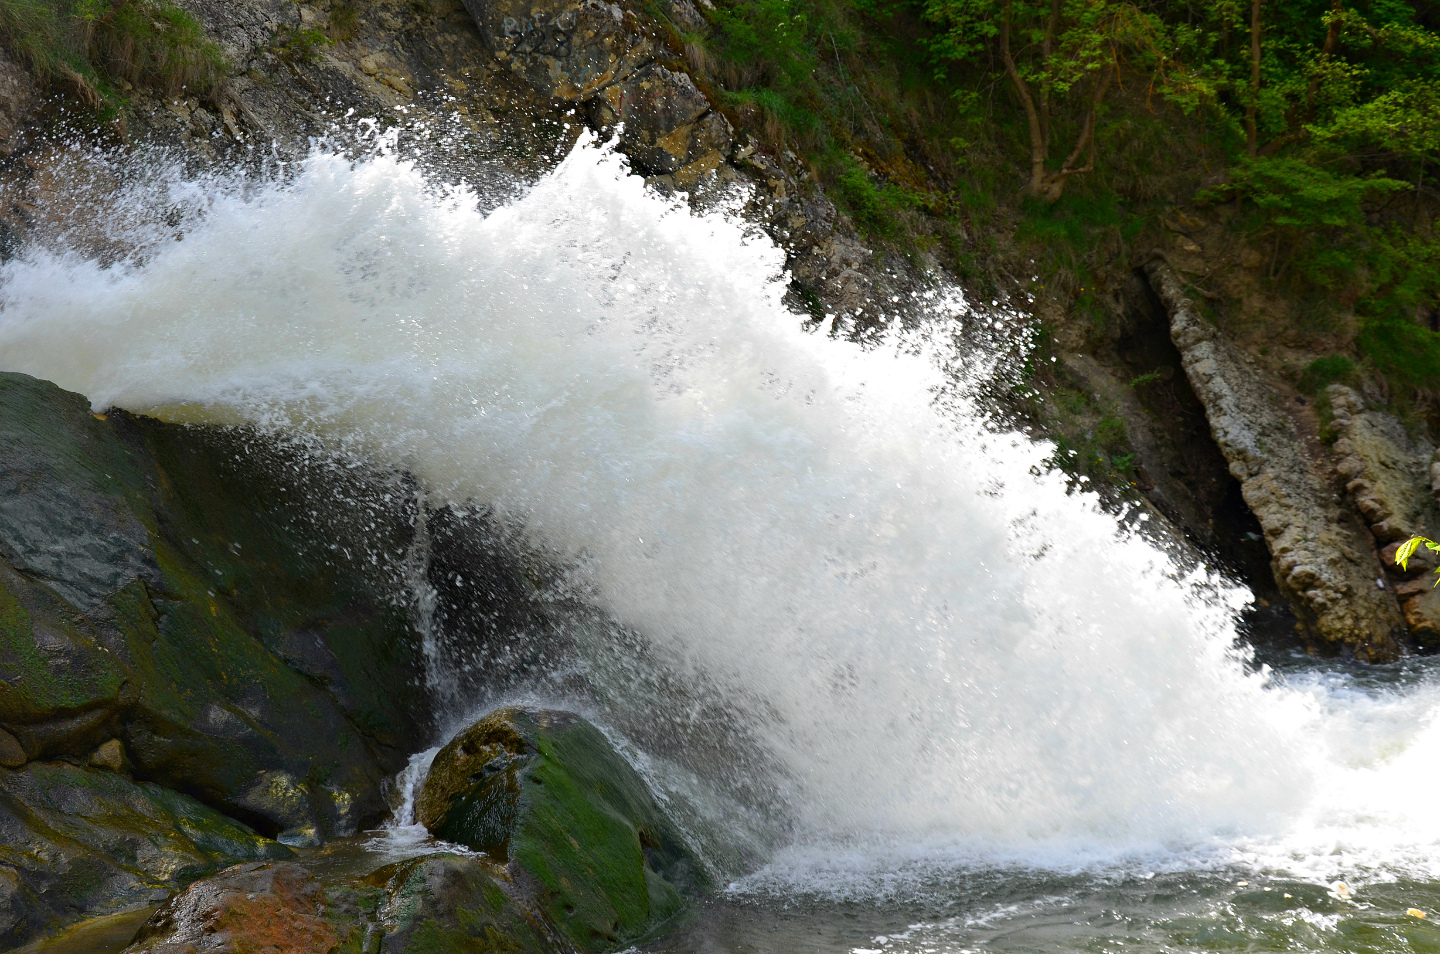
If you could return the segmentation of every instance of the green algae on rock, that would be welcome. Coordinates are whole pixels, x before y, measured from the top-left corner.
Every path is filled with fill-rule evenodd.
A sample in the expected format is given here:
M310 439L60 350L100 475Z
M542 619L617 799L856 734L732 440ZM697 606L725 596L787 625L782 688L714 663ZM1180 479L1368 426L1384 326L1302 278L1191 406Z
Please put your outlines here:
M680 833L663 813L643 780L596 727L572 713L512 707L495 711L452 740L436 757L417 801L417 819L438 837L473 848L507 864L516 880L526 884L547 916L583 951L606 951L648 936L685 910L685 897L707 887L706 875Z
M571 947L545 915L537 911L500 866L480 858L437 853L388 866L365 879L368 884L384 887L389 895L379 913L385 936L382 949L386 954L452 954L503 952L510 954L549 954L570 951Z

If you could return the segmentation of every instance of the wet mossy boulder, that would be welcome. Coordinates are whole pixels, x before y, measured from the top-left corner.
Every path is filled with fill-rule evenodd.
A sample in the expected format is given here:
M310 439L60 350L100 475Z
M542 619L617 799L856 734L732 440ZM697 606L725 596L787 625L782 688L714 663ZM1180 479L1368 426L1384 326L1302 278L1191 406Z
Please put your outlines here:
M512 707L495 711L452 740L437 755L417 801L417 817L436 837L480 851L499 862L532 893L539 908L583 951L608 951L651 935L684 912L687 900L708 888L704 871L679 831L663 813L647 785L597 728L577 715L558 711Z
M38 933L77 919L152 903L187 883L239 860L288 858L292 851L180 793L152 784L136 782L115 771L60 762L32 762L17 770L0 770L0 948L9 948Z
M450 954L504 952L508 954L563 954L572 948L550 921L511 879L503 867L482 858L445 853L425 856L380 869L366 879L367 884L385 889L387 897L379 912L379 925L385 936L379 950L387 954Z
M184 427L118 412L95 414L83 397L18 373L0 376L0 766L61 757L82 760L106 740L121 739L137 776L185 793L270 835L298 844L351 833L388 811L379 789L430 732L420 640L404 604L400 562L413 535L413 494L398 475L378 475L275 445L243 430Z

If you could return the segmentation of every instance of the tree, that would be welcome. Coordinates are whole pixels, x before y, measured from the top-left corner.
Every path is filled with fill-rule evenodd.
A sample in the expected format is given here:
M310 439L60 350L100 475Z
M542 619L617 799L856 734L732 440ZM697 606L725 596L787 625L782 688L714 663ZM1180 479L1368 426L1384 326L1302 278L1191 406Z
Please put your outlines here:
M1105 99L1124 67L1152 72L1164 62L1164 27L1160 19L1131 3L1101 0L926 0L924 15L943 29L933 48L942 58L962 62L997 62L1023 110L1029 137L1029 176L1024 192L1052 203L1060 197L1070 177L1094 170L1096 133ZM1079 122L1064 159L1052 167L1051 155L1059 113Z

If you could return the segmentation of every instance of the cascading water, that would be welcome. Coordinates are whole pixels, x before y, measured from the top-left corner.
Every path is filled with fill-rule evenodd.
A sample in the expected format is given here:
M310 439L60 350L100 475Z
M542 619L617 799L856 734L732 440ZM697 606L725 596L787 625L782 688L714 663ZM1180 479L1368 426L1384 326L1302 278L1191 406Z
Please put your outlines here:
M412 472L429 501L482 506L560 569L557 593L583 599L615 624L575 635L601 710L645 712L650 735L695 733L697 721L716 718L732 727L713 739L726 776L763 776L772 855L735 890L877 898L959 872L1034 870L1115 878L1248 866L1306 880L1440 878L1440 821L1428 807L1440 751L1440 683L1416 669L1405 688L1323 673L1278 678L1246 666L1233 647L1235 614L1246 595L1217 579L1180 573L1165 555L1045 469L1046 446L988 428L954 380L946 336L957 322L979 320L954 292L928 292L929 324L865 350L811 329L783 306L782 253L723 213L696 214L647 190L614 153L584 139L557 169L509 204L482 214L467 191L435 188L415 165L384 151L358 161L319 151L281 182L210 180L197 189L176 174L171 189L204 198L180 233L154 239L130 260L108 266L74 251L33 249L0 272L0 367L45 377L107 405L186 420L242 421L319 441ZM960 355L958 374L985 372L986 354ZM926 929L961 937L977 929L962 919ZM656 673L683 690L642 698ZM606 641L621 628L639 642L635 655Z

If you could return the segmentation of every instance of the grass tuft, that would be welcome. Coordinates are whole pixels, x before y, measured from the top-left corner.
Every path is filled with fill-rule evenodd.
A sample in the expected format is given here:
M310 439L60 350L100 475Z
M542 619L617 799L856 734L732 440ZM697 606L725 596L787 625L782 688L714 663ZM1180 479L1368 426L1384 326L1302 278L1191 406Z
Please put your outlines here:
M205 93L223 76L226 64L218 46L207 38L200 24L187 12L167 0L0 0L0 28L11 51L25 61L41 79L68 85L90 107L117 107L121 99L116 87L143 86L171 94L183 89Z

